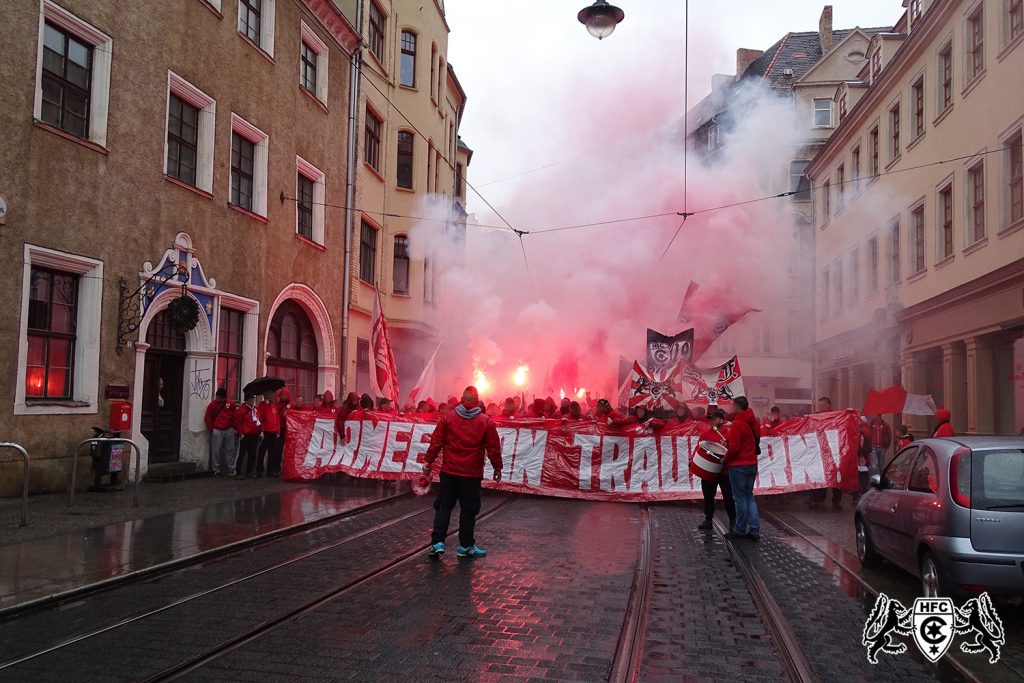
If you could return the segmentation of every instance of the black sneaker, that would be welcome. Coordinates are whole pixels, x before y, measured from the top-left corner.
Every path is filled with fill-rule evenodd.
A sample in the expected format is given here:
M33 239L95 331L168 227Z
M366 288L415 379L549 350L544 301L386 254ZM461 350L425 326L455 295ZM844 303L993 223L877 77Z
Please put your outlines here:
M713 527L712 520L707 519L696 527L700 530L711 530Z

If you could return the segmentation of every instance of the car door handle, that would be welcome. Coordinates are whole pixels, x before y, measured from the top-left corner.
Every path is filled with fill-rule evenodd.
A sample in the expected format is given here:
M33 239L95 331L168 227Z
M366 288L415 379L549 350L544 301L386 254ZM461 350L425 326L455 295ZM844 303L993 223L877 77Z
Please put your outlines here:
M891 506L890 507L890 512L895 513L896 513L898 505L893 505Z

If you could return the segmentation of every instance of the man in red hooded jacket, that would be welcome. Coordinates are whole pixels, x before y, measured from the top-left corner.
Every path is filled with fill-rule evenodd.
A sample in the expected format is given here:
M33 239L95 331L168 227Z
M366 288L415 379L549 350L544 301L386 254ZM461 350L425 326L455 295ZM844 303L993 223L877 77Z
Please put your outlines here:
M441 417L432 435L424 464L424 476L430 477L433 464L443 449L444 455L440 465L440 478L439 493L434 505L436 511L429 555L439 555L445 552L444 540L447 536L451 515L457 501L460 507L459 547L456 554L461 557L484 557L488 553L474 543L475 520L480 508L480 496L485 454L494 469L493 479L500 482L502 465L500 441L493 420L482 411L477 389L471 385L465 389L460 403Z
M951 422L951 411L947 408L937 408L936 415L938 421L936 428L932 436L934 438L950 438L955 436L955 432L952 427Z
M730 538L742 538L747 537L757 541L760 537L760 529L759 518L753 491L758 469L758 445L760 438L760 426L745 396L738 396L733 399L733 406L739 411L734 415L728 436L728 449L722 464L728 468L735 506L735 523L732 529L726 536Z

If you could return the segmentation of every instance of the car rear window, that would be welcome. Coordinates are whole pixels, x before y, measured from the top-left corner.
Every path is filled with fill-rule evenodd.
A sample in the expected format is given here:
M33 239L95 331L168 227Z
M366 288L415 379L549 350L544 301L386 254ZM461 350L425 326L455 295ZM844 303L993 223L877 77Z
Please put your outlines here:
M974 451L971 458L972 484L971 498L972 508L979 509L1014 511L1024 512L1024 450L999 450L997 451Z

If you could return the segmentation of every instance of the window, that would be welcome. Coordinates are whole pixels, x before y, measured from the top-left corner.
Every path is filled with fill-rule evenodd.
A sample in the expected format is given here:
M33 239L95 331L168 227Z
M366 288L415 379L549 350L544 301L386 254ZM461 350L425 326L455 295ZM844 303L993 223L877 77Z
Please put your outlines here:
M244 209L252 211L253 207L253 192L255 144L243 137L238 132L232 132L231 172L231 191L230 202Z
M848 305L852 306L860 299L860 250L856 246L850 253L849 258L850 284Z
M409 294L410 267L410 263L408 243L408 237L404 235L397 235L394 239L393 274L393 291L396 293Z
M980 76L985 69L984 56L984 27L983 6L980 2L977 9L968 19L968 29L967 44L968 49L967 62L968 81Z
M20 325L18 329L17 374L14 396L14 415L40 414L97 413L98 379L101 305L103 284L103 264L99 261L26 244L24 248Z
M1022 134L1019 130L1006 144L1007 148L1008 204L1008 212L1009 224L1012 224L1024 218L1024 157L1024 140L1022 140Z
M718 122L713 121L706 127L706 149L709 151L713 151L718 145L719 129Z
M268 331L267 366L268 374L277 376L283 379L292 396L312 397L317 393L318 357L318 344L309 317L303 309L291 299L282 304L274 314Z
M196 185L196 174L198 151L198 122L200 110L172 93L169 100L167 134L167 157L166 174L190 185Z
M902 490L906 488L908 482L910 469L917 453L918 448L907 448L896 455L884 470L883 479L885 484L885 488L889 489Z
M837 169L836 181L837 203L837 211L843 211L845 204L845 165L841 164Z
M397 186L401 188L413 189L414 155L414 138L412 133L403 131L398 133L397 142L397 155L396 178Z
M435 158L433 150L433 145L432 141L428 141L427 150L427 191L428 193L436 191L436 187L433 183L434 177L434 160Z
M312 29L303 20L300 24L300 67L299 82L301 87L326 106L327 102L329 51L326 45Z
M1008 38L1007 43L1011 42L1024 32L1024 0L1007 0L1007 22Z
M896 160L901 155L900 136L901 132L900 128L901 124L901 107L899 102L889 110L890 141L889 156L890 160Z
M924 113L924 80L922 76L912 85L912 94L914 111L913 128L913 137L917 138L925 132Z
M823 211L823 222L827 223L830 219L831 215L831 184L830 180L825 180L822 189Z
M986 234L985 217L984 163L980 161L968 170L968 191L970 211L969 230L969 244L972 244L984 238Z
M425 303L433 303L434 281L434 273L432 261L429 256L424 258L424 264L423 297Z
M44 39L42 73L42 120L80 138L87 138L89 129L89 104L93 48L69 33L46 21L44 31Z
M367 106L365 120L364 161L375 170L380 171L380 144L382 120Z
M814 98L813 103L813 123L814 127L832 127L832 100L827 98Z
M437 83L436 73L438 61L437 60L437 47L436 43L432 43L431 48L431 72L430 79L431 97L436 103L440 98L437 92L438 81Z
M385 15L376 2L371 0L369 10L368 44L371 51L382 64L384 60L383 47L384 43L385 27Z
M219 314L218 355L216 384L217 388L225 388L229 399L240 400L242 376L244 313L238 310L222 307Z
M911 210L911 232L913 243L913 273L920 273L924 271L926 267L925 250L925 231L924 208L923 204Z
M940 258L947 258L953 255L954 242L953 229L953 191L951 183L939 191L939 215L941 226L940 241L941 249L939 253Z
M313 198L314 190L314 182L310 179L301 173L297 173L297 233L306 238L312 240L313 236L313 212L314 202Z
M901 278L900 257L900 222L898 217L891 222L889 227L890 257L890 284L898 284Z
M39 64L34 103L34 118L84 140L105 146L106 138L112 44L110 37L48 0L43 0L39 31Z
M464 169L462 163L456 164L455 185L455 196L459 198L464 198L464 185L463 181Z
M922 0L910 0L910 14L911 26L915 26L921 17L922 9Z
M879 76L881 69L881 49L879 46L872 54L871 58L872 78L872 82Z
M878 291L879 253L879 244L877 236L871 236L868 241L868 286L869 292L874 293Z
M821 303L821 322L826 321L829 317L831 295L830 272L827 267L822 271L821 278L821 293L819 300Z
M73 395L73 366L75 353L78 289L79 276L41 268L32 268L30 289L28 319L28 356L25 383L25 397L32 399L70 399Z
M877 125L869 131L869 146L871 155L870 162L870 174L873 179L879 175L879 133Z
M416 83L416 50L417 38L416 34L409 31L402 31L401 36L400 84L409 87L415 87Z
M953 102L953 70L952 47L952 43L947 43L939 53L939 72L941 80L941 87L939 90L939 109L940 113L950 107Z
M809 165L809 161L800 160L791 162L790 167L790 192L792 193L793 201L809 201L811 198L811 185L810 180L806 174L806 170Z
M230 203L260 216L267 217L267 175L269 139L266 134L237 115L232 113L231 119L232 129L231 148Z
M923 446L921 454L913 468L909 477L908 490L917 492L934 494L938 493L938 468L935 455L931 449Z
M835 288L834 293L835 296L834 313L837 316L841 314L844 303L844 275L843 260L840 258L833 263L834 275L834 284Z
M244 36L269 56L273 56L275 13L275 0L238 0L238 33Z
M375 273L377 242L377 230L370 224L364 220L361 224L360 247L360 268L359 275L361 280L371 285L375 285Z
M854 191L858 192L860 187L861 169L861 149L859 144L853 148L851 156L851 169Z
M165 144L165 174L170 177L208 193L212 191L214 148L215 114L216 104L214 100L176 74L168 71L168 110Z
M319 245L324 245L325 233L324 205L326 194L325 174L319 169L300 157L296 157L296 234Z
M839 98L839 122L841 123L845 118L847 114L847 103L848 101L847 92L844 90Z

